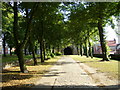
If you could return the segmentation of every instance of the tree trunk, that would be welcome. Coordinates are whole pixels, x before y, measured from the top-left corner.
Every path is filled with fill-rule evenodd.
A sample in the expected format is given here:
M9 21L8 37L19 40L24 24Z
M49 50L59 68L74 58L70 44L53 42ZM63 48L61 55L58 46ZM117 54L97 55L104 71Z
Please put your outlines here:
M27 69L24 64L25 64L25 62L23 56L23 52L22 48L19 47L15 49L17 49L17 54L19 62L19 64L21 72L26 73L24 72L28 72Z
M46 47L47 58L49 58L50 54L50 45L47 44Z
M35 47L35 54L39 54L37 52L38 49L36 45Z
M26 43L27 43L29 35L29 32L32 20L34 12L35 12L38 6L37 2L36 4L35 2L33 9L31 9L31 14L29 20L26 22L28 22L26 30L24 40L23 38L23 42L19 43L18 41L19 41L18 26L18 5L17 4L19 3L15 2L14 3L13 9L14 11L14 17L13 28L13 32L15 45L17 52L16 51L18 58L21 72L26 72L27 70L25 66L24 65L23 51L23 47L24 48Z
M3 44L3 53L5 58L6 56L6 47L5 49L6 43L5 44L6 39L5 41L6 37L5 39L5 34L4 32Z
M37 61L35 55L35 48L33 44L34 43L30 41L32 41L30 37L29 36L29 41L30 47L29 48L32 52L33 57L34 65L37 65Z
M27 55L27 51L25 47L24 52L24 54Z
M81 43L80 46L80 55L83 56L83 47Z
M53 52L51 50L51 45L49 45L49 53Z
M79 51L78 46L77 44L77 55L79 55Z
M34 62L34 65L37 65L37 61L35 55L35 51L36 50L32 49L32 53Z
M109 61L107 53L107 49L105 39L103 27L102 23L103 25L103 17L102 12L103 14L103 9L101 9L101 5L102 5L99 1L98 5L99 3L99 9L97 10L99 10L98 23L98 28L99 32L100 42L102 50L102 52L103 60L100 61Z
M93 58L93 54L91 44L89 40L88 39L89 45L89 54L91 58Z
M44 61L43 56L43 42L44 41L40 40L40 51L41 63L45 62Z
M86 55L87 59L89 56L88 49L87 42L86 40L85 45Z
M44 61L46 59L45 56L46 56L45 47L45 42L43 42L43 53Z
M92 59L93 58L92 49L90 39L88 36L88 42L89 48L89 55ZM90 35L90 31L88 29L88 35L89 37Z
M14 7L13 8L14 12L14 16L13 29L14 40L15 40L16 51L18 59L21 72L24 72L22 73L27 72L28 72L26 67L24 65L23 50L23 49L19 43L18 42L18 11L17 2L14 2Z
M10 45L10 56L12 56L12 51L11 53L12 47Z
M100 39L100 42L102 50L103 61L109 61L107 54L106 42L105 42L103 29L101 21L98 21L98 27Z
M54 46L52 49L52 53L54 53Z

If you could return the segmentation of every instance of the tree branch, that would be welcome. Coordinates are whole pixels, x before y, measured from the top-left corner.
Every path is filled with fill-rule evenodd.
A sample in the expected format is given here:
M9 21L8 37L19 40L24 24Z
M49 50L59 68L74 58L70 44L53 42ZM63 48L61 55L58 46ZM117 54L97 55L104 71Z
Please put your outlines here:
M39 3L37 3L39 2L35 3L32 10L31 9L31 14L29 20L27 20L27 26L24 40L23 41L21 44L22 47L24 47L28 40L29 36L30 29L33 17L35 12L38 7Z

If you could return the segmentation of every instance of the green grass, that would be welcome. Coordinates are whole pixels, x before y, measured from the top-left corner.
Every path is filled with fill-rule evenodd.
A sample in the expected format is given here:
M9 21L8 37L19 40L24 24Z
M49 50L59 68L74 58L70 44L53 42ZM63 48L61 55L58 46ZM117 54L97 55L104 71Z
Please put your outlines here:
M18 59L16 55L11 55L13 56L7 55L6 57L2 57L2 63L8 62L17 61ZM32 55L28 55L24 56L24 59L27 60L32 58Z
M71 56L74 60L78 60L82 63L84 63L91 67L99 69L98 70L98 72L102 72L106 73L114 78L116 78L117 80L118 76L118 63L120 63L119 61L115 60L105 61L103 62L99 61L103 59L101 58L96 58L90 59L92 58L86 58L84 55L83 57L76 55L71 55Z
M18 60L17 55L11 55L13 56L8 55L5 57L2 56L2 63L8 62L17 61ZM27 60L32 58L32 55L24 55L24 59ZM37 56L36 54L36 57L40 57L39 53ZM38 59L38 61L39 61L39 60Z

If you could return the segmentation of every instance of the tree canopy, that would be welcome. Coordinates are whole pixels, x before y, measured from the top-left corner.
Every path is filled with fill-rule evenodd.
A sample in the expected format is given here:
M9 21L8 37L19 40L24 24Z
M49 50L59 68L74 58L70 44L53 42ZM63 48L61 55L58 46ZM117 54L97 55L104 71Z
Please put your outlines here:
M34 60L34 65L38 65L37 64L35 53L36 48L40 47L40 54L41 62L45 62L44 61L49 53L53 53L51 51L52 49L54 54L54 49L58 49L63 48L70 45L75 45L77 48L79 54L78 46L79 48L80 46L80 53L81 57L83 54L83 50L84 48L84 53L87 57L91 56L91 58L93 57L92 52L92 47L95 41L100 41L102 49L103 61L108 60L107 50L106 45L105 39L104 30L105 25L109 23L114 29L114 24L112 20L112 16L117 17L119 16L119 7L120 2L63 2L13 2L3 2L2 9L3 30L3 34L4 38L3 37L4 44L3 42L4 49L5 51L5 43L7 43L10 48L16 48L16 53L18 57L21 72L25 72L28 70L25 66L23 51L24 48L24 50L28 49L32 52Z

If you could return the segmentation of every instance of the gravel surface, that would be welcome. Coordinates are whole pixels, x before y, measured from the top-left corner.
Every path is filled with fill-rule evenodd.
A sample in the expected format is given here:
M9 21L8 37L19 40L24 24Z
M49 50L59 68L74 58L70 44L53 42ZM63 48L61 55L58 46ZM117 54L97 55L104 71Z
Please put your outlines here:
M84 88L99 88L104 86L105 87L105 83L108 83L109 83L109 81L109 80L104 80L108 78L102 76L103 82L103 80L108 82L102 83L100 79L101 79L99 75L103 75L104 74L97 74L95 69L93 69L82 63L78 62L77 62L68 56L63 56L49 71L48 73L47 73L39 80L38 81L35 86L35 87L32 88L48 87L52 88L61 87L68 87L68 88L70 87L75 88L73 87ZM116 86L117 82L116 80L116 82L112 82L112 84L110 81L110 86L111 85L112 85ZM98 78L96 77L99 76ZM107 85L109 84L106 84Z

